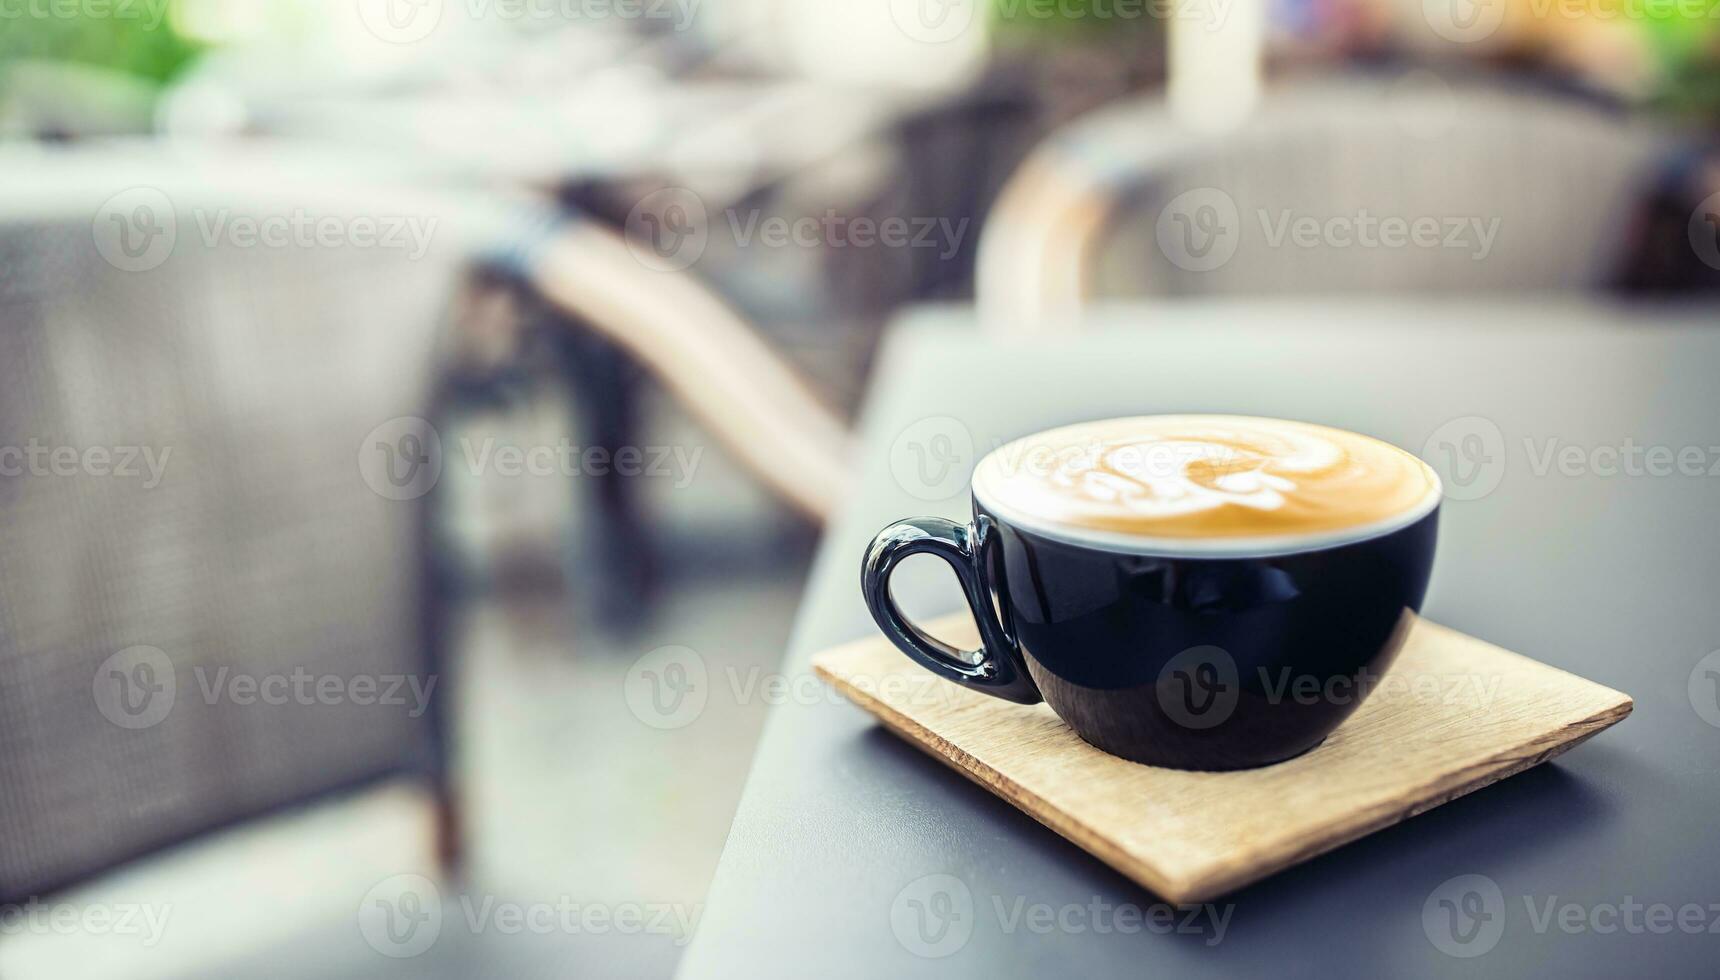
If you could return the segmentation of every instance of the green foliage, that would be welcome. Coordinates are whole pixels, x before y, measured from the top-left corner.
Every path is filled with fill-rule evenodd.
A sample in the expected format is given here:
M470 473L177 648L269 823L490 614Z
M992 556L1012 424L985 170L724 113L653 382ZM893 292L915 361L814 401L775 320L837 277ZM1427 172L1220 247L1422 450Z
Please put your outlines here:
M1687 59L1674 66L1662 94L1656 101L1658 107L1668 112L1714 128L1720 128L1720 44L1711 44L1705 51Z
M1023 39L1090 39L1111 36L1131 37L1146 33L1157 34L1172 0L1022 0L990 0L993 20L1001 37Z
M1672 5L1671 11L1649 3L1642 21L1656 58L1666 71L1666 83L1655 102L1662 110L1712 125L1720 125L1720 22L1709 15L1697 13L1686 5Z
M167 81L200 50L197 45L176 34L166 13L166 0L138 0L130 5L100 0L18 0L0 12L0 64L16 59L42 59L85 64L120 72L158 83Z

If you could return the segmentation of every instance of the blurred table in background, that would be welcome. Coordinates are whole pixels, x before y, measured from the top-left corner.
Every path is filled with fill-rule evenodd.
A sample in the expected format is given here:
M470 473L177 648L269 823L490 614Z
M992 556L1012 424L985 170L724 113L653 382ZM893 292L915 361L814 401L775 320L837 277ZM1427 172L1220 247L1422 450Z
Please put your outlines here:
M1090 313L1093 331L1063 342L981 340L969 307L922 308L892 330L864 419L865 473L850 506L825 540L783 671L800 691L812 652L874 632L857 583L862 549L880 527L909 514L967 517L966 474L982 454L1000 441L1074 419L1160 412L1231 412L1304 418L1370 433L1429 456L1450 487L1427 614L1431 618L1634 695L1635 716L1570 754L1237 893L1222 935L1202 913L1192 934L1114 927L1117 905L1150 906L1156 898L944 766L898 740L835 695L795 698L773 710L682 977L773 976L1228 976L1281 973L1425 976L1462 968L1437 945L1482 959L1490 975L1694 975L1713 968L1714 937L1689 927L1644 926L1642 906L1715 903L1720 727L1720 610L1711 597L1720 568L1720 439L1713 384L1720 362L1714 310L1590 305L1551 298L1503 303L1190 302L1103 307ZM910 615L925 617L961 606L954 581L939 562L899 572L896 591ZM1458 899L1462 875L1486 875L1504 904L1485 894L1474 925L1503 924L1494 945L1445 920L1438 898ZM1588 929L1590 909L1628 911L1634 901L1636 928ZM1584 910L1581 935L1542 915L1572 903Z
M521 315L500 329L470 330L455 410L484 410L526 390L563 390L571 399L569 425L583 443L610 449L650 444L665 421L652 411L665 405L643 381L655 362L640 353L687 345L674 329L720 337L704 310L666 303L646 330L613 314L589 314L521 267L548 236L595 225L626 240L610 281L630 284L634 296L667 295L677 280L705 289L742 316L705 373L771 370L808 383L835 412L827 429L836 430L856 400L882 317L873 304L901 302L913 287L912 271L891 266L876 249L850 257L838 241L771 246L757 231L760 225L824 214L854 216L909 204L890 199L898 126L938 102L925 96L853 91L802 80L736 77L692 69L684 45L568 29L535 39L454 47L444 59L418 57L408 69L360 85L341 78L287 84L235 57L217 57L184 80L169 101L170 128L245 132L399 161L403 178L460 184L477 193L531 194L564 223L558 231L522 225L513 244L479 266L480 306L507 294ZM635 482L607 475L581 482L576 505L585 515L562 563L592 621L628 628L642 620L671 560L667 538ZM687 515L701 536L735 537L733 514ZM683 398L674 404L722 438L728 431ZM463 563L478 581L491 577L476 555ZM785 405L776 417L809 418L815 403L802 412ZM741 357L743 346L761 356L751 364Z

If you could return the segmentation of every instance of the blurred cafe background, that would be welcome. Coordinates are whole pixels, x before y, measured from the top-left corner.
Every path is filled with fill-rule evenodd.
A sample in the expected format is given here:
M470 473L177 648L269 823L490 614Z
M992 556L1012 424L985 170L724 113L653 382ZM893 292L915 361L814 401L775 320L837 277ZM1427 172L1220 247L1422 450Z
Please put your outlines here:
M1720 288L1720 25L1713 0L0 0L0 977L670 976L691 937L761 730L772 707L823 695L776 671L822 528L865 459L850 436L889 323L923 304L973 305L990 335L1056 337L1084 306L1123 299L1371 293L1418 303L1485 293L1579 294L1603 303L1707 304ZM1295 248L1225 252L1222 232L1279 210L1349 216L1386 247L1360 248L1322 233ZM1462 248L1391 248L1391 215L1434 216ZM426 894L473 903L422 945L408 927Z

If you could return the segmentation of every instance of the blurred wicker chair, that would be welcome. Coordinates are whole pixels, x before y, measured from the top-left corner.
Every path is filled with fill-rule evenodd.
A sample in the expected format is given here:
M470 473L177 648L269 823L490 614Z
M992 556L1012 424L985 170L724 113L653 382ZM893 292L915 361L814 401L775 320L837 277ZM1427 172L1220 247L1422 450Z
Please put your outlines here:
M467 322L473 270L505 263L560 314L556 324L628 351L790 506L818 521L832 510L845 485L847 433L732 311L685 276L646 269L617 235L526 201L446 192L429 179L275 145L239 151L138 144L96 151L15 147L0 155L9 195L0 209L0 825L0 903L53 892L135 858L229 824L401 775L426 780L435 799L437 852L449 868L459 859L459 817L448 765L450 692L439 682L425 705L267 703L206 693L226 677L443 678L449 577L434 541L435 481L413 483L413 457L426 451L417 419L439 421L482 333ZM382 241L393 217L420 218L418 240ZM130 477L111 473L123 452Z
M1002 194L982 238L976 284L983 323L1003 333L1051 330L1074 323L1082 306L1102 297L1377 292L1432 294L1602 288L1616 279L1634 210L1671 145L1665 136L1618 113L1572 98L1472 84L1449 85L1421 72L1393 82L1361 77L1292 83L1269 95L1247 125L1233 132L1203 132L1176 120L1160 99L1140 101L1101 110L1036 149ZM1498 220L1491 249L1359 247L1324 241L1302 246L1279 237L1285 216L1358 216Z
M418 699L407 679L428 685L443 677L442 603L427 541L429 495L383 495L361 473L361 446L389 419L435 416L437 339L467 231L445 206L404 197L385 180L355 181L342 166L295 168L285 156L185 155L141 144L102 152L12 148L0 157L8 192L0 218L0 571L0 883L0 903L54 892L118 864L237 821L404 775L426 781L436 805L436 846L447 865L456 860L460 835L447 760L449 690L439 682ZM351 243L306 247L237 230L299 211L355 230ZM435 214L440 222L422 250L366 246L352 219ZM293 677L338 678L352 697L224 687L229 678ZM397 676L409 686L382 697Z

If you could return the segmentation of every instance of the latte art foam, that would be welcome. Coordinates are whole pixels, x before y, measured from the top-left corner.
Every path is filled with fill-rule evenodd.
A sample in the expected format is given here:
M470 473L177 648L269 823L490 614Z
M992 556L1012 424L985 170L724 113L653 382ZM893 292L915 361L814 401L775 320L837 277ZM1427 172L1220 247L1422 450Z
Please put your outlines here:
M1278 537L1359 529L1430 510L1439 497L1439 481L1431 469L1414 455L1368 436L1306 423L1235 416L1151 416L1074 425L1018 440L986 456L975 473L974 488L981 501L1019 519L1071 528L1176 539Z

